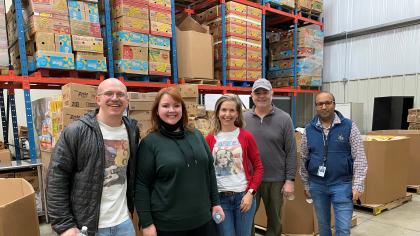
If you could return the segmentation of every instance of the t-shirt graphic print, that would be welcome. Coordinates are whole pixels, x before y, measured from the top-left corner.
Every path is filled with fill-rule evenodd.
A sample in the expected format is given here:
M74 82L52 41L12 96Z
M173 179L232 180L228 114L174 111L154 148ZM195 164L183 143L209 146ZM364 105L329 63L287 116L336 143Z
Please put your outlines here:
M105 148L105 163L104 184L103 182L104 187L109 187L115 184L123 185L126 180L126 170L127 170L129 146L128 140L104 140Z

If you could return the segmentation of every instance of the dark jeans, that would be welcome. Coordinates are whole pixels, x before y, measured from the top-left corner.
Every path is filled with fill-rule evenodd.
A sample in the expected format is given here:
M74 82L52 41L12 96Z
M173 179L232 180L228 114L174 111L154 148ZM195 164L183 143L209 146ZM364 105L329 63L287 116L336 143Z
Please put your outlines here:
M157 230L157 235L160 236L218 236L218 231L217 233L216 225L213 220L210 220L210 221L201 226L198 227L194 229L183 231L163 231Z
M257 211L260 204L261 197L262 198L266 212L267 220L267 230L265 236L280 236L282 231L281 218L281 210L283 202L283 195L281 191L284 184L284 182L262 182L257 191L256 196L256 201ZM255 235L255 228L253 227L252 235Z

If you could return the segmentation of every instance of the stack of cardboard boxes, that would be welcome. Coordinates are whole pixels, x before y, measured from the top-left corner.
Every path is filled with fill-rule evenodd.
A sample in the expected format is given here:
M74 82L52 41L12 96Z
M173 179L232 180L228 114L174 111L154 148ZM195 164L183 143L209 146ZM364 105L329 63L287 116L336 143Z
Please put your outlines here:
M103 54L103 40L101 37L101 33L99 21L99 14L97 1L89 1L69 0L67 1L70 23L70 27L73 49L75 53L75 64L76 70L89 71L107 71L106 60Z
M407 118L407 122L409 122L409 126L408 129L411 130L420 130L420 108L416 108L414 109L409 109L409 113Z
M151 127L151 112L157 93L155 92L148 93L128 92L129 102L129 117L138 120L138 126L140 130L140 135L142 138L146 136L148 131Z
M323 0L296 0L297 7L302 11L316 15L318 15L323 12Z
M8 48L8 44L6 26L6 21L5 12L6 14L5 7L5 2L1 0L0 5L0 68L4 67L8 69L9 63Z
M323 64L323 31L306 28L300 28L298 31L296 47L297 51L296 72L299 86L321 86L321 76ZM293 85L294 68L294 55L293 30L279 33L269 33L269 40L270 44L269 47L270 55L269 62L270 64L267 78L270 79L274 87L288 86Z
M113 0L111 3L112 9L111 16L113 19L113 25L112 29L113 33L114 62L116 72L120 73L149 75L158 75L171 76L170 49L170 37L172 37L172 33L171 2L166 0L142 0L138 1L130 0Z
M66 69L74 69L74 57L72 53L72 49L70 35L70 24L66 0L55 0L47 1L29 0L23 3L23 10L26 46L26 51L28 58L28 70L33 71L39 68ZM16 72L19 73L21 68L20 61L20 54L18 49L16 19L16 12L13 4L7 13L8 35L11 61Z
M255 8L231 1L226 3L226 25L222 26L221 14L221 6L217 5L197 15L196 18L200 23L204 23L210 27L210 32L213 36L214 40L214 49L215 75L216 79L221 79L222 75L221 69L222 57L222 27L226 29L226 64L227 68L226 75L227 80L250 81L254 81L261 77L261 64L262 60L261 45L261 17L262 13L261 9Z
M7 149L5 149L4 143L0 141L0 167L3 166L10 166L11 164L11 158L10 151ZM1 179L1 174L0 177Z

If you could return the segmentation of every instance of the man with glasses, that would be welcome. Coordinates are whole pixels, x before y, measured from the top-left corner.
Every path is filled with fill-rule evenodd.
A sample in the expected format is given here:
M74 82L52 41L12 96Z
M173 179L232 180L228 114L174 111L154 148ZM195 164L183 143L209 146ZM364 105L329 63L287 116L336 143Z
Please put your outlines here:
M99 108L87 114L64 129L54 149L48 171L47 191L48 209L52 227L61 236L76 236L83 225L87 226L89 235L120 235L135 236L134 228L129 216L133 211L135 164L136 151L139 140L139 131L137 127L137 121L126 118L123 114L128 105L127 89L122 82L114 78L104 80L99 86L96 99Z
M322 92L316 95L315 103L317 115L312 120L305 128L305 132L301 141L301 164L300 172L305 188L305 193L308 199L312 197L316 212L321 236L328 236L332 235L331 228L331 203L334 209L336 236L345 236L350 235L351 221L353 210L353 201L358 200L364 189L364 180L366 176L367 168L367 163L364 150L363 143L360 133L354 122L346 118L339 112L335 110L335 99L332 93L326 92Z
M264 169L262 183L256 191L256 202L257 210L262 198L266 210L267 222L267 227L266 236L280 236L282 231L281 218L281 209L283 202L283 198L293 198L294 194L294 183L296 168L296 145L293 124L290 115L272 104L273 91L270 82L265 79L259 79L253 83L251 96L255 106L248 112L244 114L246 129L250 131L255 137ZM253 236L255 234L253 229Z

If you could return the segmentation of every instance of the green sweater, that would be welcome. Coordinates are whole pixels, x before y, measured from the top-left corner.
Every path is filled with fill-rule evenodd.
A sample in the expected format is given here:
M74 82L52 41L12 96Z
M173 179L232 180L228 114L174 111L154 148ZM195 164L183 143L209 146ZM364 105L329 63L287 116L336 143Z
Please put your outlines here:
M219 200L212 155L203 137L197 129L192 132L185 132L185 138L176 140L164 136L157 132L152 133L142 140L140 144L137 156L137 167L135 193L135 204L142 227L145 228L153 223L158 230L165 231L182 231L196 228L211 220L211 206L220 205Z

